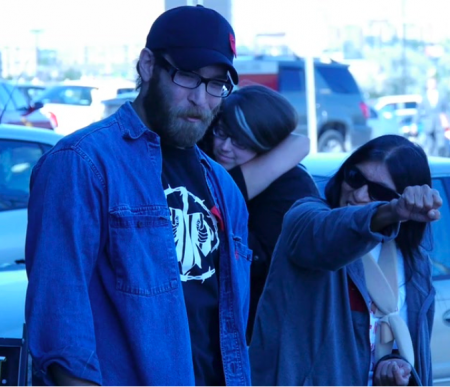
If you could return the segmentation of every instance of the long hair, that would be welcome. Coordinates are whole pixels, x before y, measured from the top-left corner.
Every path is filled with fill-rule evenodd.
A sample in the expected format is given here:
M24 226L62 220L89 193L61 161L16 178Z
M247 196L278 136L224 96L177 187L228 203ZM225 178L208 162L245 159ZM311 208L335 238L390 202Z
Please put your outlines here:
M224 124L227 132L231 137L239 139L243 143L250 149L254 150L258 154L264 153L272 149L288 136L297 127L298 117L296 110L288 100L279 93L267 87L260 85L250 85L242 88L234 92L223 101L219 112L216 118L212 123L204 139L199 145L206 153L211 154L212 140L212 129L218 124L219 120Z
M344 177L344 170L349 167L362 163L371 161L384 163L392 178L398 193L402 194L406 187L420 185L429 185L431 188L431 174L426 154L421 147L400 136L394 135L386 135L374 139L361 146L350 156L346 160L336 173L329 181L325 188L325 195L329 205L333 208L339 207L339 201L341 194L341 188ZM419 249L425 236L425 232L428 226L423 222L408 221L401 224L399 233L396 239L396 243L406 260L413 264L413 259L414 255L419 253Z

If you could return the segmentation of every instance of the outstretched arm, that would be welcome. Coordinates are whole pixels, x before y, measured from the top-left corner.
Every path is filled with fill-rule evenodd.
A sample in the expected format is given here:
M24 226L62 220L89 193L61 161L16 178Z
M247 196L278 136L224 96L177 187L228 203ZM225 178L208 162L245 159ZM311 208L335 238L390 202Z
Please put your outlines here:
M302 159L308 155L310 148L310 142L308 137L295 133L291 133L288 137L272 150L245 163L240 166L243 174L247 190L249 200L260 194L264 190L279 177L297 165Z
M288 212L285 216L280 241L290 259L302 268L328 270L337 270L357 259L369 251L379 242L391 240L397 236L399 223L411 220L418 222L431 222L440 218L439 208L443 204L438 192L425 185L407 187L399 199L395 199L388 203L382 202L375 202L362 206L352 206L330 209L323 201L313 198L298 201Z

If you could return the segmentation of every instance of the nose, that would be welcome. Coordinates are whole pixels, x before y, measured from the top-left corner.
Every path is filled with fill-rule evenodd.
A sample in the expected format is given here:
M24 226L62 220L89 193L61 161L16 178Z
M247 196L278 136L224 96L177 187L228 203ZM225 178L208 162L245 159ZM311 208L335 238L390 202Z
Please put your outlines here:
M188 98L190 102L197 106L206 106L207 104L207 99L206 84L202 83L196 88L191 90L191 91Z
M371 201L368 190L368 186L366 183L365 185L353 191L353 196L357 204L365 204L371 202Z
M223 140L221 147L221 150L226 152L230 152L232 150L232 146L231 139L229 136L227 139Z

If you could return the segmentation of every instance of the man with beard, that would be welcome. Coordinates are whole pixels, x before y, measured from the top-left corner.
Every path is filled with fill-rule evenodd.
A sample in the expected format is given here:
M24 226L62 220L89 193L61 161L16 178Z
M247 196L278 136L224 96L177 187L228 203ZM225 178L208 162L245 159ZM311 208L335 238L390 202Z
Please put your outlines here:
M233 63L235 52L234 32L228 22L215 11L200 6L192 7L185 6L166 11L154 22L137 64L139 95L133 104L127 103L112 116L66 137L39 161L32 173L26 253L26 262L29 281L26 309L30 348L36 373L42 382L66 385L239 385L250 384L249 365L245 336L248 309L250 252L247 247L247 211L243 199L227 172L204 155L195 145L212 121L223 98L227 97L238 79Z

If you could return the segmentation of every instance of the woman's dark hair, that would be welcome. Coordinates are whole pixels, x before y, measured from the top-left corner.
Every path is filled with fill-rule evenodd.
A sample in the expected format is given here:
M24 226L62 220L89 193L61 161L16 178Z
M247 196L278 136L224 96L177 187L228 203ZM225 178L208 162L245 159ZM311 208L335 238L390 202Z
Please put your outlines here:
M239 89L223 100L219 113L205 136L205 140L200 147L204 148L212 145L212 128L217 125L220 120L229 136L238 139L250 149L254 150L258 154L269 151L277 145L296 129L298 121L298 116L294 107L279 93L267 87L260 85L250 85Z
M349 167L362 163L371 161L384 163L389 171L398 193L402 194L405 188L409 186L424 185L429 185L431 188L431 174L426 154L421 147L398 135L386 135L375 138L358 148L351 156L350 155L337 172L330 180L325 188L325 195L328 202L332 208L339 207L339 202L341 194L341 187L344 177L344 170ZM405 258L412 262L415 253L417 253L423 239L428 224L421 222L409 221L401 224L400 230L396 240L397 245Z

